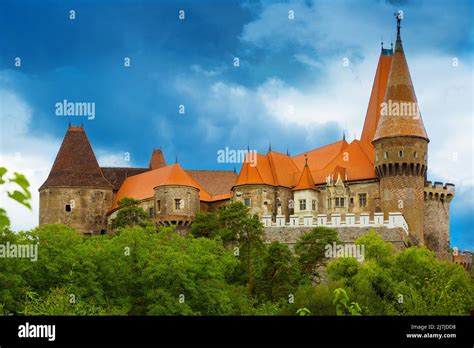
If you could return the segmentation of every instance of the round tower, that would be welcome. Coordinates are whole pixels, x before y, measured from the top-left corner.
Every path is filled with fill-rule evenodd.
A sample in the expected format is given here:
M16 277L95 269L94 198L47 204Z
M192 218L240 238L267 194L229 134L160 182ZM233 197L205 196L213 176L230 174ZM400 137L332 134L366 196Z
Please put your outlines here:
M154 189L154 201L156 214L155 219L160 225L167 225L185 226L190 225L194 219L196 213L200 211L200 193L201 189L195 180L190 177L177 163L169 166L167 171L163 175L163 179ZM203 191L203 195L207 194Z
M375 149L375 170L380 180L380 194L382 210L386 214L397 211L402 212L408 224L411 238L416 244L424 244L424 187L427 171L428 139L419 110L417 101L403 49L400 33L400 24L401 16L397 13L397 38L384 98L381 108L380 117L372 143Z
M107 228L107 221L106 214L112 205L113 199L113 185L106 180L100 168L83 127L69 126L50 173L47 179L39 189L40 197L39 224L65 224L84 234L98 234L105 233Z

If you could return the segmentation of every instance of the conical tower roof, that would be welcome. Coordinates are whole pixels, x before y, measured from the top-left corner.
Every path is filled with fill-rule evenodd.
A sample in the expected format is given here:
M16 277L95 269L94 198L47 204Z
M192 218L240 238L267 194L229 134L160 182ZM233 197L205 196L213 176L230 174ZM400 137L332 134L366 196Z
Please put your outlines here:
M313 189L315 188L315 184L310 170L306 159L306 162L300 177L298 183L293 189L294 190L300 190Z
M149 168L152 170L164 167L166 166L166 162L162 151L161 149L154 149L151 159L150 158Z
M400 15L397 15L397 38L386 89L379 122L374 136L373 141L383 138L405 136L409 136L420 137L429 140L419 111L418 104L408 67L402 44L400 33Z
M106 180L100 168L84 129L83 127L69 126L47 180L43 184L40 189L51 187L79 187L112 188L112 184Z
M392 49L384 49L382 48L377 67L366 115L363 129L360 140L366 143L371 143L378 125L380 114L380 106L383 101L387 84L393 53Z

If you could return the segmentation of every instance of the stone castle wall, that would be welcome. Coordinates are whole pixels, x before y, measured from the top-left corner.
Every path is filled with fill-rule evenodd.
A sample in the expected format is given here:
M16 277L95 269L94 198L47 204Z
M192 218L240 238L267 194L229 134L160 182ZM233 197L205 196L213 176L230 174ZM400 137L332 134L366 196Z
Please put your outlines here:
M354 243L356 239L368 233L372 228L381 236L384 241L391 242L394 246L395 250L398 251L405 249L407 246L407 236L403 228L391 228L380 226L382 227L334 227L338 234L340 240L345 243ZM315 227L309 227L303 226L301 227L265 227L264 231L263 238L266 243L270 243L276 241L287 245L292 249L301 236L311 231Z
M64 224L83 234L98 234L107 232L107 213L111 208L113 201L113 196L112 189L82 188L83 187L71 188L58 188L55 187L42 189L40 192L39 224ZM67 211L66 206L69 206L70 211Z
M454 195L454 185L447 184L447 185L443 187L442 183L436 183L432 185L431 182L426 182L424 192L424 231L425 243L427 247L435 252L439 258L446 259L450 259L449 249L450 247L450 228L449 224L450 212L449 205L451 200Z

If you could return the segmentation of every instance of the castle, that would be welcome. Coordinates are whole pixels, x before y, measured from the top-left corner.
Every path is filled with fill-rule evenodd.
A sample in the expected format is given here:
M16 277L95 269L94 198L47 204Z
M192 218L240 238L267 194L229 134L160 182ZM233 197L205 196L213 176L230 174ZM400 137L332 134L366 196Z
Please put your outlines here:
M294 156L270 150L265 154L257 154L254 163L244 162L239 172L210 170L184 170L179 163L167 165L162 150L153 150L148 168L115 168L99 166L83 127L69 126L66 134L48 178L40 188L40 224L64 223L85 234L103 234L110 230L111 222L117 213L119 201L125 197L134 197L158 225L189 226L198 211L215 211L233 200L240 201L261 218L264 225L267 240L283 240L291 244L296 235L314 226L332 226L350 241L373 227L388 240L406 245L410 243L426 245L442 257L446 256L450 248L449 205L455 193L454 184L427 181L428 153L429 139L424 126L405 56L400 33L400 18L397 18L397 37L394 49L381 49L361 137L349 143L344 139Z

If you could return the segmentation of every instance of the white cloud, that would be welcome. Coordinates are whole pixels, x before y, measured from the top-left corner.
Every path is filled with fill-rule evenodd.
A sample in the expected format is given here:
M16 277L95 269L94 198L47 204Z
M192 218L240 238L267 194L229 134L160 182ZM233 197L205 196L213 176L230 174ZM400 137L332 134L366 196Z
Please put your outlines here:
M1 200L0 206L6 209L12 223L12 227L16 230L30 229L38 224L39 193L38 189L46 178L60 144L59 140L41 136L29 131L32 117L32 111L28 104L13 92L6 90L0 90L0 123L7 126L2 128L0 135L0 165L7 167L10 177L14 171L24 174L30 183L32 212L10 199L5 199L6 195L4 191L13 189L12 185L2 185L0 194Z
M15 171L26 176L30 184L32 212L6 196L6 190L10 191L17 188L13 185L0 185L0 206L6 210L14 230L28 230L38 225L39 217L39 188L46 179L48 175L60 146L62 139L52 137L35 132L32 123L35 113L25 100L12 91L3 89L0 93L0 123L2 127L0 131L0 166L8 168L7 178L12 177ZM123 160L122 154L111 153L105 150L97 149L99 163L103 166L134 166L130 163Z

